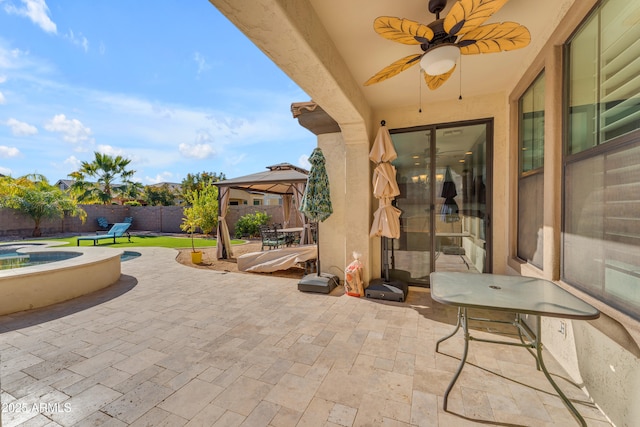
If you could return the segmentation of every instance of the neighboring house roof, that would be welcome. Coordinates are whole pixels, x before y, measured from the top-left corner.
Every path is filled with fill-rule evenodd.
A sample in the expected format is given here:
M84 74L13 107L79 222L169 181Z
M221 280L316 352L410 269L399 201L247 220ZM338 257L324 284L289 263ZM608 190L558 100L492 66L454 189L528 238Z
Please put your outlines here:
M164 182L159 182L161 183L157 183L148 185L148 187L158 188L162 187L166 185L170 190L175 191L179 191L182 189L182 185L180 183Z
M66 190L70 188L74 182L73 180L63 179L59 179L54 185L62 190Z
M64 179L59 179L54 185L62 190L67 190L71 188L75 181L74 180ZM124 187L124 184L115 183L111 185L112 189ZM103 185L100 185L100 188L103 188ZM92 182L91 182L91 184L96 184Z

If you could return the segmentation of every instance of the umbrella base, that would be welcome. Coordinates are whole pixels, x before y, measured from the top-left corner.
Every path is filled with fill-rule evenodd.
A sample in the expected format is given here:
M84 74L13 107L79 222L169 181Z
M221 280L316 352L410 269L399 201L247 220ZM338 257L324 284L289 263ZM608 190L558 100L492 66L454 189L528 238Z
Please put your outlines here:
M386 281L382 279L373 279L365 290L365 296L368 298L378 299L401 302L405 302L408 291L408 286L406 282L395 280Z
M322 272L320 276L316 273L305 275L299 282L298 285L298 291L308 292L323 293L328 294L339 285L339 280L337 276Z

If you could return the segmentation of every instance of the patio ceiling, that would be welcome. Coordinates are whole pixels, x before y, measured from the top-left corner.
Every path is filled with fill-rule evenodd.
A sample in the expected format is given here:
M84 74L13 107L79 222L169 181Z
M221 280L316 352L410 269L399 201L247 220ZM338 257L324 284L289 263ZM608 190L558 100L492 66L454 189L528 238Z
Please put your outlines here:
M532 42L528 47L518 50L491 54L467 55L462 57L462 79L460 80L460 62L453 76L442 87L434 91L428 90L419 76L419 66L415 66L386 81L362 88L368 103L375 108L399 107L418 103L421 82L423 102L451 100L458 99L461 81L462 96L475 96L502 91L514 85L523 70L522 64L530 61L554 27L554 17L559 15L563 2L555 0L510 0L485 23L513 21L526 26L531 32ZM410 19L426 24L435 20L435 16L428 11L427 0L382 1L354 0L311 0L310 2L357 82L361 84L377 72L392 62L405 56L421 52L419 46L409 46L387 40L373 31L373 20L379 16L393 16ZM444 17L454 2L449 0L447 8L440 17Z
M427 24L436 19L427 9L428 0L380 0L376 1L364 0L259 0L248 3L243 1L210 0L242 30L316 101L341 124L353 120L348 112L342 116L324 98L335 100L337 95L349 98L360 112L364 111L358 104L360 98L372 110L420 105L420 90L424 109L431 102L457 100L461 89L464 98L511 90L524 71L523 65L532 61L562 18L574 0L511 0L485 23L515 21L530 29L532 43L523 49L507 52L462 56L462 79L459 74L460 66L442 87L434 91L427 89L419 74L419 67L415 66L385 81L366 87L362 83L393 61L414 53L421 53L420 47L404 45L384 39L372 30L375 17L387 15L410 19ZM331 94L327 82L318 82L318 67L324 67L342 89L341 93ZM281 46L296 35L291 32L295 30L302 41L287 49ZM284 19L289 21L290 27L272 21ZM441 17L444 17L454 2L450 0ZM346 71L350 76L339 75Z

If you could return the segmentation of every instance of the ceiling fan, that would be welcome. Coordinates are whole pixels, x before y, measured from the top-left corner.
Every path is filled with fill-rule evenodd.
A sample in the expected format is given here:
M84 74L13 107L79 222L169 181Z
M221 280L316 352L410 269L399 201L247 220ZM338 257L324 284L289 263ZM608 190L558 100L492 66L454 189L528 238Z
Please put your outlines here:
M504 5L509 0L457 0L445 18L440 18L440 13L446 6L448 0L429 0L428 8L430 12L436 15L436 20L426 25L408 19L386 16L377 17L374 22L374 30L383 37L389 40L409 45L420 45L423 52L404 57L394 62L378 72L363 84L366 86L381 82L394 76L418 63L425 72L425 80L429 88L433 90L439 88L453 74L459 54L469 55L483 53L492 53L523 48L529 44L531 36L527 28L515 22L506 22L481 25Z

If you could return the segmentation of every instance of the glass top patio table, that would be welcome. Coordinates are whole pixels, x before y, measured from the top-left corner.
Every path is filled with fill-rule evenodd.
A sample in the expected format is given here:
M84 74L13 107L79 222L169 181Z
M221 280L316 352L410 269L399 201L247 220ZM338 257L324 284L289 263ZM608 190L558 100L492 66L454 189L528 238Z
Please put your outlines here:
M289 227L291 228L286 228L278 229L279 232L290 233L302 232L303 231L303 227Z
M458 307L458 320L454 330L448 335L437 341L436 348L437 353L440 344L452 337L462 328L464 333L464 344L459 366L444 394L443 409L447 411L448 397L466 362L470 341L519 346L527 348L536 360L538 368L542 370L545 376L565 405L580 424L586 427L585 420L557 384L543 362L541 316L586 320L598 318L600 314L598 310L550 281L531 277L488 274L445 272L435 272L430 274L431 297L437 302ZM471 320L493 323L508 323L517 328L521 342L508 342L471 336L468 323ZM511 322L468 317L468 309L486 309L515 313L515 320ZM522 321L521 314L535 315L535 335L531 336L527 325Z
M460 307L489 309L535 315L585 320L598 318L600 314L598 310L550 281L530 277L486 274L436 272L431 274L431 294L433 299L441 303Z

